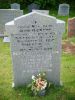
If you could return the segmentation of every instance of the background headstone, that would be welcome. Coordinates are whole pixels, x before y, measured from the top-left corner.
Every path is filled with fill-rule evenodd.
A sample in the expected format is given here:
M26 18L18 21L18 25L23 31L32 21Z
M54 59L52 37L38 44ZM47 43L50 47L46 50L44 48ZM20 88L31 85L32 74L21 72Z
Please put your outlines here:
M58 85L60 84L60 66L61 48L61 44L62 34L65 30L65 22L60 20L58 20L54 17L35 12L33 12L26 15L17 18L13 21L8 23L7 22L5 26L8 33L9 31L10 35L12 59L13 65L14 85L17 86L21 86L26 84L31 81L31 76L34 75L38 74L40 72L46 72L47 78L50 81Z
M5 42L9 43L10 42L10 38L8 37L4 37L3 42Z
M11 4L11 9L20 9L20 4L16 3L12 3L14 4Z
M73 18L69 18L68 21L68 37L70 37L75 36L75 17Z
M69 4L60 4L59 7L58 11L58 15L63 16L65 16L69 15L69 11L70 7Z
M32 12L32 9L39 9L40 8L39 5L38 5L34 3L33 3L29 5L28 6L28 11L31 12Z
M5 23L6 23L14 19L15 18L20 16L23 15L23 11L22 10L12 9L0 9L0 37L3 36L4 36L5 30Z
M49 10L38 10L32 9L32 12L35 11L39 13L40 13L44 14L49 15Z

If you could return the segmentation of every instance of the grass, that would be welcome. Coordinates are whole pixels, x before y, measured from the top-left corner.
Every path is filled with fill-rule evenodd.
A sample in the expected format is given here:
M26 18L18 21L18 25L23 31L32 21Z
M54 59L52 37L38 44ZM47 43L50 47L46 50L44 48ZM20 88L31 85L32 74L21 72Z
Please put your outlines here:
M26 86L17 88L12 88L12 86L11 85L13 80L12 75L12 65L10 53L10 45L7 43L3 43L3 39L1 37L0 39L0 100L75 100L75 55L70 54L66 54L63 52L62 51L61 67L61 79L63 83L63 86L61 87L54 86L50 88L50 89L45 97L38 97L34 96L34 97L29 95L29 92ZM66 23L66 28L67 26L67 20L69 17L67 16L61 17L63 16L58 16L56 11L53 10L49 13L51 13L51 15L55 16L60 19L64 20ZM66 31L63 35L63 39L67 39L67 28ZM74 38L70 38L69 41L71 41L75 43L75 38L73 37ZM74 12L72 13L71 13L70 17L72 17L74 16Z

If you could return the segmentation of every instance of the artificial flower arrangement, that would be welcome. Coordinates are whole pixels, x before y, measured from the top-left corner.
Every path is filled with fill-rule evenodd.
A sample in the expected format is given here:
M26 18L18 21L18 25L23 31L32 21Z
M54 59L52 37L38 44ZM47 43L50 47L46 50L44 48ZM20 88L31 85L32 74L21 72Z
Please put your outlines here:
M45 76L46 76L46 73L41 73L37 75L36 76L32 75L32 83L29 85L31 90L34 95L44 96L46 92L46 88L49 87L50 87L50 83L48 83L48 82Z

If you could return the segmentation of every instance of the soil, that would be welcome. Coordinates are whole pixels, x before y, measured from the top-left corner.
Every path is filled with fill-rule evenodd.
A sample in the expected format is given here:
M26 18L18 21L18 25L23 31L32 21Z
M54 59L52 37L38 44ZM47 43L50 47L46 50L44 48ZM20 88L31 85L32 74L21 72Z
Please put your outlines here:
M62 44L62 48L65 53L68 53L75 54L75 43L71 42L67 40L65 41L63 41Z

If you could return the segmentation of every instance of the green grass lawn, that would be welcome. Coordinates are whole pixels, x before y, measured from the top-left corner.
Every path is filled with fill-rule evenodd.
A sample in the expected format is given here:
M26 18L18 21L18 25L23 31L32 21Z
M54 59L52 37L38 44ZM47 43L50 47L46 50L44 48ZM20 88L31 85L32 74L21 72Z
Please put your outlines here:
M75 55L69 54L64 54L64 51L62 54L61 69L61 79L63 83L63 86L62 87L58 87L54 86L50 88L50 89L46 95L45 97L37 97L33 96L35 97L29 95L29 91L28 91L27 87L12 88L12 66L11 62L10 49L10 45L7 43L3 43L2 39L0 39L0 100L75 100Z

